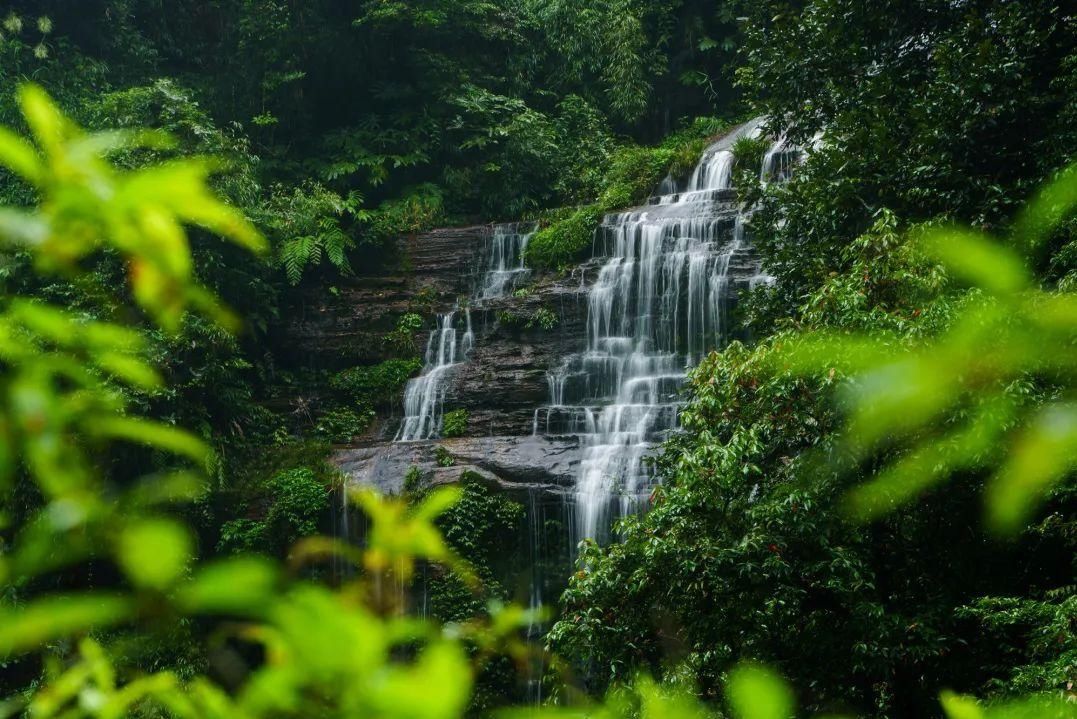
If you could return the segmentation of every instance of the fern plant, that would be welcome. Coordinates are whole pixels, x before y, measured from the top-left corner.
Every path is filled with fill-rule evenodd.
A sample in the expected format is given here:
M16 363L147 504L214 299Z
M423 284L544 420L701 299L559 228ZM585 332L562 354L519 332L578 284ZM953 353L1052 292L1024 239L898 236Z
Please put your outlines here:
M307 268L321 265L325 259L342 274L352 274L347 252L355 247L355 240L343 224L356 215L361 199L355 192L344 198L317 183L308 183L290 192L277 188L268 203L263 218L267 233L272 239L276 250L277 262L292 285L298 284Z

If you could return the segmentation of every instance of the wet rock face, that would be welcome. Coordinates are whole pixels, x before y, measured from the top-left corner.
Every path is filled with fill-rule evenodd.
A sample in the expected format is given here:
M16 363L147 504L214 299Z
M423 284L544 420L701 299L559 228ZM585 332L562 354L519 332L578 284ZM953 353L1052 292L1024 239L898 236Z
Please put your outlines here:
M580 458L579 441L575 438L565 438L497 436L493 437L469 437L399 443L382 442L340 450L334 461L353 483L374 487L383 493L398 494L403 491L405 479L412 467L418 468L425 484L440 484L456 482L465 473L502 490L523 492L537 489L553 493L562 493L573 484Z
M528 435L532 433L535 410L549 400L547 372L558 364L564 356L578 347L584 338L587 310L585 285L581 285L581 276L588 277L586 265L571 275L559 275L541 278L528 287L528 294L523 297L511 296L484 302L480 308L472 311L475 345L467 361L455 369L446 393L445 404L446 409L466 409L469 415L468 436ZM536 318L545 315L552 326L543 327Z
M444 228L413 236L398 238L387 251L388 258L380 267L365 271L360 266L355 277L333 279L338 292L334 295L321 286L295 292L283 314L287 321L275 331L285 359L298 364L338 367L377 363L392 356L392 349L384 341L385 334L393 330L400 316L410 311L418 311L426 319L431 310L447 310L461 297L466 297L472 284L480 254L490 233L490 226L483 225L460 228ZM420 353L426 335L418 337Z

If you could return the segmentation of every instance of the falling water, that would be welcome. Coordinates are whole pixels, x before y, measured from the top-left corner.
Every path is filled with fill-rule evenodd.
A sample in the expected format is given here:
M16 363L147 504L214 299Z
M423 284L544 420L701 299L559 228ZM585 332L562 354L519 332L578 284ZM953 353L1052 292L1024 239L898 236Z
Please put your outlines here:
M433 438L440 433L448 379L455 367L465 361L474 346L475 336L472 326L471 306L486 300L502 297L526 280L530 272L524 265L526 247L532 233L516 223L495 226L486 244L482 265L484 272L475 287L469 302L462 311L458 309L437 316L437 328L428 337L423 371L420 376L409 380L404 394L405 415L395 441L412 441Z
M607 540L614 518L634 512L647 503L653 481L646 458L655 444L676 429L680 404L679 395L689 369L728 338L732 276L746 281L760 272L745 240L746 215L738 210L730 183L734 161L732 145L739 137L758 134L757 123L746 124L708 149L681 190L672 178L665 179L648 205L606 217L596 236L596 250L608 258L588 292L587 349L566 359L549 375L550 403L535 414L534 433L579 435L584 449L575 490L575 539ZM768 153L768 161L782 152Z

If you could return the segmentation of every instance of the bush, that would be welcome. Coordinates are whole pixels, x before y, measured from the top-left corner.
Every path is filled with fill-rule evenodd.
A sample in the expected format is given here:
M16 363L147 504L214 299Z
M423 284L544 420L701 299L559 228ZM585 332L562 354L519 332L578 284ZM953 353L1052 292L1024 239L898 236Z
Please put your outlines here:
M455 463L455 459L449 451L444 447L439 445L435 449L435 458L436 464L440 467L452 467Z
M221 525L219 539L217 545L217 551L223 553L237 553L263 550L269 538L265 522L246 518L241 518L227 521Z
M369 427L375 416L374 412L368 408L353 409L349 408L334 408L327 411L319 417L314 429L315 434L331 442L338 443L348 442L365 431Z
M391 359L377 365L355 367L341 371L330 378L329 384L332 389L346 394L352 399L373 406L386 406L392 403L410 378L422 369L422 361L415 357L406 359Z
M463 409L458 409L446 413L443 418L441 435L446 438L463 436L467 431L469 420L469 414L467 410Z
M408 312L401 316L394 330L386 334L383 339L385 343L398 353L405 354L413 354L417 349L414 337L414 333L421 329L423 324L423 318L416 313Z
M571 210L563 210L560 217L547 226L537 231L528 244L526 252L526 261L530 266L541 269L555 269L563 267L581 259L586 251L591 246L595 229L604 213L598 205L589 205Z
M279 472L270 482L269 487L275 499L266 517L266 525L269 529L274 540L289 545L301 538L318 533L319 519L327 515L329 507L329 487L319 480L312 469L304 467Z

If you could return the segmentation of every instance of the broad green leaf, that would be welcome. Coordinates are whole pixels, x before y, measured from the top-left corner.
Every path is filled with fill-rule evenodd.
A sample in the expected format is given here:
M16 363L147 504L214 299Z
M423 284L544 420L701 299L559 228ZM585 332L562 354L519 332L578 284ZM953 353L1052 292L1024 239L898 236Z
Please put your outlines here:
M971 284L997 294L1007 294L1027 288L1031 283L1030 275L1022 257L1012 250L997 243L983 235L964 228L952 227L948 228L934 228L925 232L921 240L927 253L944 264L950 272Z
M794 700L790 688L776 673L764 667L751 664L740 664L732 671L727 682L726 695L731 708L736 719L790 719L794 710Z
M0 656L18 654L38 648L46 642L117 624L130 617L134 606L130 599L121 595L102 593L85 593L81 594L55 595L38 600L18 609L0 609Z
M414 719L451 719L462 716L470 695L472 676L467 656L459 644L447 642L437 642L425 649L413 667L393 667L375 684L372 699L375 715L384 716L393 714Z
M1041 189L1022 211L1014 228L1014 236L1026 248L1030 250L1037 248L1056 225L1077 207L1077 164L1071 164L1045 187Z
M185 571L191 559L193 542L185 525L169 519L144 519L131 522L121 529L116 548L117 560L130 580L137 586L161 590L171 586Z
M192 579L177 590L177 601L188 611L196 613L214 613L258 615L270 601L277 591L279 575L275 565L267 559L260 557L238 557L220 561L201 567Z
M46 153L54 158L60 154L61 144L71 132L69 122L49 96L39 86L27 83L20 86L18 90L18 97L25 119L38 143Z
M413 510L413 516L418 520L432 521L456 504L462 496L463 491L459 486L441 487L428 495L418 507Z
M35 149L27 142L7 128L0 126L0 164L34 185L38 184L41 180L45 171L40 158Z
M949 691L943 691L940 696L940 702L948 719L984 719L985 715L983 709L975 699L967 696L959 695Z
M193 435L181 429L143 418L121 417L105 417L96 421L89 429L98 436L131 441L187 457L199 464L208 464L212 456L211 450L200 440Z
M1042 501L1047 490L1077 466L1077 404L1052 404L1041 409L1020 434L1005 463L991 480L986 491L988 522L997 532L1008 533L1018 531L1031 513Z

